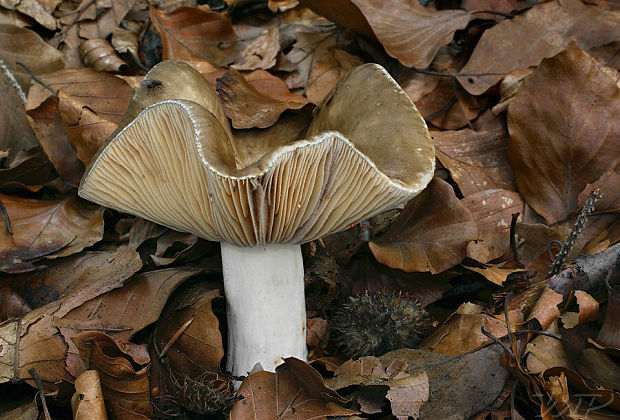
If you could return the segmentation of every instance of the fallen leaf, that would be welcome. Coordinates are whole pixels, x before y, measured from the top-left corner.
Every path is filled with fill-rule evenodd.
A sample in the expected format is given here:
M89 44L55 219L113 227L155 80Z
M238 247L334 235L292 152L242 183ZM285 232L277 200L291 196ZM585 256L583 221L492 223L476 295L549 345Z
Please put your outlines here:
M369 247L378 261L391 267L409 271L429 271L434 274L444 271L461 262L466 255L467 244L478 237L477 228L470 211L457 199L451 185L435 177L419 196L410 201L387 232L379 238L369 243Z
M563 346L562 341L555 338L543 335L537 335L527 344L526 351L526 364L528 372L532 374L539 374L550 368L559 366L571 368L572 364L566 351ZM556 318L544 331L555 334L559 333L558 323Z
M237 393L242 397L233 407L230 416L231 420L244 420L250 418L258 420L271 420L275 418L286 420L294 420L327 419L327 416L352 416L360 412L345 409L337 405L346 402L337 393L326 387L320 374L306 363L294 358L286 358L283 364L276 368L276 373L261 371L249 375L242 383Z
M35 367L47 390L55 390L60 380L71 382L76 378L69 373L68 369L81 373L84 367L78 357L79 367L74 367L67 363L68 345L73 334L62 334L59 328L53 324L73 310L101 295L121 287L126 280L142 266L137 252L121 246L111 258L117 261L111 265L112 271L106 271L110 264L97 266L100 276L87 277L87 281L65 294L61 299L33 310L25 315L19 320L10 320L0 323L0 384L15 378L27 380L34 386L28 370ZM124 269L118 270L119 265ZM143 304L149 305L150 301Z
M499 13L510 14L510 12L517 11L525 6L518 0L464 0L461 4L461 8L470 12L479 12L472 15L478 19L488 19L497 20L504 19L504 16L497 14ZM482 11L486 11L499 12L497 13L481 13Z
M549 288L545 288L542 292L535 305L528 317L527 320L537 319L544 329L545 329L555 320L560 317L560 311L558 307L563 301L564 299L562 295Z
M602 175L599 179L591 184L587 184L583 191L579 194L577 208L582 209L590 192L598 188L602 198L595 205L595 211L620 210L620 173L613 171L608 171Z
M512 169L509 164L506 152L508 144L508 134L506 128L500 126L490 130L476 131L469 129L454 131L432 131L437 158L450 172L451 176L457 184L462 193L466 197L477 192L493 189L516 191L516 183Z
M78 158L76 151L69 139L65 129L65 125L59 112L59 96L62 93L57 91L54 95L50 96L37 107L32 109L28 109L27 113L31 119L31 124L42 148L56 170L64 181L74 186L78 186L84 171L84 167Z
M524 204L518 193L511 191L494 189L478 192L467 196L460 202L471 211L473 218L477 224L479 234L478 239L471 242L467 245L467 256L482 263L486 263L503 255L510 249L510 229L513 213L523 213Z
M370 40L375 40L376 37L368 22L358 7L357 7L349 0L300 0L301 5L310 9L316 13L332 21L365 37Z
M438 49L451 41L456 30L463 29L469 24L470 14L462 10L433 10L420 5L417 0L351 0L361 11L379 40L389 54L397 59L404 65L425 68L431 63Z
M64 130L69 140L75 149L76 156L84 166L88 165L92 157L97 151L105 139L114 131L117 126L115 122L109 121L97 114L85 104L61 90L58 90L58 111L64 125Z
M56 19L50 14L55 8L58 1L52 1L26 0L16 1L4 0L0 2L0 6L9 9L14 9L34 19L38 23L50 30L54 31L57 27ZM45 7L46 4L51 7Z
M111 1L97 2L96 15L92 17L92 20L84 21L80 22L79 27L79 34L81 38L90 39L106 39L123 20L125 16L132 8L136 0L115 0Z
M276 58L280 50L279 37L279 31L278 26L271 26L265 30L255 39L246 45L244 49L240 53L241 61L234 64L231 67L237 70L245 70L268 69L272 67L276 64Z
M93 367L99 372L101 387L106 406L112 418L144 418L152 416L152 407L150 403L148 376L148 363L150 359L144 346L139 346L133 343L115 340L105 334L97 332L81 334L73 339L80 352L81 357L85 365Z
M279 12L277 11L283 12L290 9L295 7L299 4L299 0L269 0L268 3L268 8L273 12Z
M57 175L54 170L49 160L40 147L35 147L25 151L20 151L10 165L5 169L0 169L0 190L4 193L12 187L22 186L35 187L57 179ZM27 130L23 134L26 137Z
M481 332L482 327L493 336L501 338L507 335L507 332L505 324L491 316L483 313L481 307L464 304L455 312L451 315L427 338L418 346L418 349L431 351L449 356L456 356L472 352L489 344L493 341Z
M426 373L423 371L409 377L390 381L390 389L387 391L386 398L390 401L392 414L399 420L407 420L410 416L414 418L419 418L420 413L420 409L429 398L429 379Z
M551 224L560 222L576 211L578 194L590 183L597 181L605 172L615 169L620 163L620 155L615 152L617 145L615 140L620 134L620 121L613 117L620 108L620 88L602 71L597 63L573 42L565 51L550 59L546 59L524 82L509 107L508 122L511 138L508 149L508 156L516 176L519 191L528 203Z
M327 94L333 89L341 77L348 71L354 67L363 63L360 58L350 54L343 50L330 47L326 55L319 60L312 68L309 75L305 91L307 97L312 103L319 105Z
M307 331L306 342L309 347L315 347L326 348L329 340L329 324L327 320L318 317L314 317L307 321Z
M157 238L156 251L149 256L155 264L155 265L159 267L171 264L191 251L198 242L199 239L196 235L169 230ZM173 253L167 252L174 249Z
M427 122L436 127L448 130L455 130L463 127L469 125L472 120L479 116L486 106L487 102L487 97L476 97L469 94L455 81L448 78L443 78L436 86L434 90L416 102L416 106Z
M581 358L577 361L576 366L578 371L584 378L588 379L598 386L610 390L618 391L620 388L620 369L611 357L604 352L600 350L592 348L586 348L582 353Z
M620 287L608 285L608 299L605 319L597 337L596 338L596 343L600 346L618 351L620 351L620 336L618 332L620 328Z
M150 14L153 24L161 36L163 49L162 54L162 60L170 60L193 61L197 59L205 60L216 66L226 66L235 60L237 53L235 46L224 47L220 48L220 44L230 44L237 40L231 21L221 13L210 11L207 6L201 7L193 7L181 6L171 12L151 8Z
M174 299L168 303L156 325L153 338L156 348L161 352L167 344L173 337L177 337L174 343L167 351L166 356L170 367L178 374L183 374L191 378L197 378L206 371L220 373L220 364L224 354L222 339L219 329L219 323L211 308L213 299L220 296L219 291L213 285L202 283L197 283L176 294ZM177 338L179 331L183 332Z
M587 5L580 1L569 1L567 2L548 2L534 6L529 10L510 19L506 19L484 32L466 65L460 71L464 73L498 73L490 75L458 77L459 81L467 91L474 95L480 95L503 78L502 73L538 65L544 58L553 56L565 49L573 39L587 50L620 39L620 11L612 11L603 6ZM525 44L529 48L520 48Z
M100 38L94 38L83 41L78 48L79 53L85 66L90 67L97 71L104 72L122 72L126 66L125 62L118 56L112 46L107 40Z
M113 30L111 43L115 50L119 53L131 53L134 57L138 57L138 52L139 44L138 35L131 30L118 27Z
M34 397L34 399L28 397L28 401L22 402L16 402L17 407L9 409L0 413L0 418L8 420L39 420L39 412L38 403L39 399L38 395Z
M133 95L134 91L126 81L119 77L87 68L71 68L44 75L40 78L53 89L63 91L83 104L98 115L106 120L118 124L123 116L126 108ZM36 108L52 95L49 91L36 83L29 92L26 109L30 110Z
M314 64L322 59L327 54L328 48L337 45L337 33L334 29L328 32L321 31L301 32L296 35L295 42L290 50L284 57L290 65L290 69L286 70L293 72L284 79L289 89L306 88L310 72Z
M0 150L7 151L6 162L6 166L10 166L20 152L32 149L38 145L38 141L28 121L24 108L24 94L17 81L6 65L0 60L0 107L3 111L0 115Z
M289 93L285 96L277 98L260 94L237 70L231 69L218 79L217 89L219 97L223 103L226 114L231 120L234 128L250 128L254 127L265 128L274 124L278 119L281 113L288 109L300 109L308 102L305 98Z
M97 370L88 370L81 374L75 381L75 393L71 399L71 405L74 419L79 420L107 420L107 416L101 387L99 374Z
M562 387L565 391L567 398L569 384L570 388L578 392L579 398L586 398L591 401L590 407L596 407L600 409L608 407L616 410L620 410L620 393L602 389L593 388L586 383L583 377L574 370L562 367L555 367L549 369L542 374L543 383L546 390L549 384L544 381L554 377L563 377L567 378ZM557 393L551 397L556 399ZM576 404L575 408L580 407Z
M525 272L525 270L512 268L505 268L494 266L484 266L482 267L466 266L467 269L475 272L480 274L490 281L500 286L506 281L511 274Z
M21 317L32 310L32 307L17 293L7 286L0 287L0 323L8 319L13 319Z
M19 62L27 66L33 73L38 75L55 71L63 68L64 64L62 58L62 53L49 45L36 33L30 29L24 28L9 24L0 23L0 55L5 63L13 74L26 94L31 84L31 80L30 76L23 67L15 65Z
M14 234L10 235L5 227L0 230L0 270L6 272L14 272L29 271L36 268L31 264L43 257L52 258L71 255L101 240L103 233L103 208L98 206L88 206L82 201L78 201L75 197L71 196L57 200L44 201L0 195L0 199L5 206L13 227Z

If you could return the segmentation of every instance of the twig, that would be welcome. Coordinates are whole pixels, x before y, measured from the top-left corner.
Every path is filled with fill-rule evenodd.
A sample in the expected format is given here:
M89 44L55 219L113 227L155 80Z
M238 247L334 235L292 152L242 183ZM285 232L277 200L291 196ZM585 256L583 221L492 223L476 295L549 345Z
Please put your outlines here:
M56 90L52 88L40 79L24 64L20 62L16 62L16 64L22 67L30 76L33 80L41 85L47 89L53 94L55 94Z
M504 350L514 358L516 359L516 358L511 349L502 342L501 340L494 336L483 327L485 326L481 326L481 331L484 335L492 340L496 343L500 345Z
M425 122L429 122L433 119L441 115L446 112L457 102L457 98L453 97L449 102L437 111L433 112L433 113L425 117L424 118Z
M600 194L599 189L595 189L589 194L583 207L577 218L577 219L568 237L562 246L559 253L556 256L551 266L546 278L552 277L560 272L565 260L571 251L585 224L589 216L594 209L594 205L602 198L602 194Z
M414 71L418 73L436 76L443 77L474 77L495 76L504 76L508 73L445 73L428 70L422 69L413 66L409 67Z
M477 10L479 11L474 11L470 13L473 14L484 14L482 13L502 16L509 19L513 19L515 17L514 14L491 10Z
M191 324L194 320L196 316L194 316L186 322L178 329L165 346L163 350L159 353L158 357L161 361L170 349L178 339L185 331Z
M10 83L16 91L22 102L22 104L26 104L26 97L21 87L15 78L13 74L0 57L0 71L8 78Z
M8 232L11 236L14 234L12 227L12 225L7 211L2 201L0 199L0 212L1 210L4 216L6 228Z
M44 389L43 384L35 368L30 368L29 372L35 383L39 391L39 395L44 413L45 419L51 419L47 406L45 397L45 393Z
M561 338L563 337L558 334L551 333L544 331L526 329L528 330L520 330L512 332L512 334L516 335L527 334L536 334L550 337L559 340L563 339ZM500 339L506 338L508 336L505 336Z
M512 218L510 228L510 248L513 255L513 259L516 264L520 264L519 259L518 252L516 244L516 228L517 220L520 214L519 212L512 214Z

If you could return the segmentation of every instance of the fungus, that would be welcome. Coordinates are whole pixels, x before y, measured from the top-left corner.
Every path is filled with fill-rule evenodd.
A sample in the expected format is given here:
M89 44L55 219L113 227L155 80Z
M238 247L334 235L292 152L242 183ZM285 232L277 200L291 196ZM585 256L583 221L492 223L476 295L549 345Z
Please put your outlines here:
M288 138L264 140L233 136L227 119L215 92L202 76L186 63L167 61L154 67L144 79L158 81L156 90L145 82L138 88L119 126L93 158L80 185L79 196L119 211L136 215L179 231L190 232L208 240L221 242L221 248L228 323L228 349L227 368L234 375L245 375L258 363L271 372L288 356L306 359L305 335L306 331L303 267L300 245L338 231L380 212L393 208L417 195L431 180L434 170L434 149L426 125L410 99L382 67L371 63L356 67L344 76L318 109L303 139L292 141Z

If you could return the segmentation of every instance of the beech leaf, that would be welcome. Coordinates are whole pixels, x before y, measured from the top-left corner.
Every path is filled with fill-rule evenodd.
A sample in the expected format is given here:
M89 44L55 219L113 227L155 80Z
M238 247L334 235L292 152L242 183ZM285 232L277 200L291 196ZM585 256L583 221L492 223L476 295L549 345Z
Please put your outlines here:
M469 242L478 238L477 226L470 211L457 199L451 185L440 179L434 178L426 189L418 196L409 202L398 218L384 235L369 244L371 250L379 262L406 271L429 271L434 274L442 272L461 262L466 255L466 249Z
M567 49L553 58L547 59L525 80L509 106L508 125L511 138L508 149L508 156L516 176L519 191L528 203L551 224L561 222L578 210L578 195L588 184L598 180L604 173L617 168L620 162L617 143L620 136L620 120L616 117L620 112L620 87L602 71L599 64L573 42Z

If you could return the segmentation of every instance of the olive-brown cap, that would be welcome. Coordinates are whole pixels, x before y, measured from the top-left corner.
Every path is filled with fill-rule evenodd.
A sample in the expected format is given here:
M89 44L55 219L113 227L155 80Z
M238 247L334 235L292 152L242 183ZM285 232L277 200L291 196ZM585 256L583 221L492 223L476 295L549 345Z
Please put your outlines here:
M184 62L166 61L153 68L144 79L157 82L143 83L136 93L120 126L91 161L79 189L79 196L105 206L136 215L180 231L190 232L209 240L230 242L242 246L282 243L300 244L346 228L351 224L394 207L418 194L432 179L435 161L433 144L425 123L409 98L383 68L374 64L365 64L349 71L319 107L304 139L262 142L234 137L215 92L200 74Z

